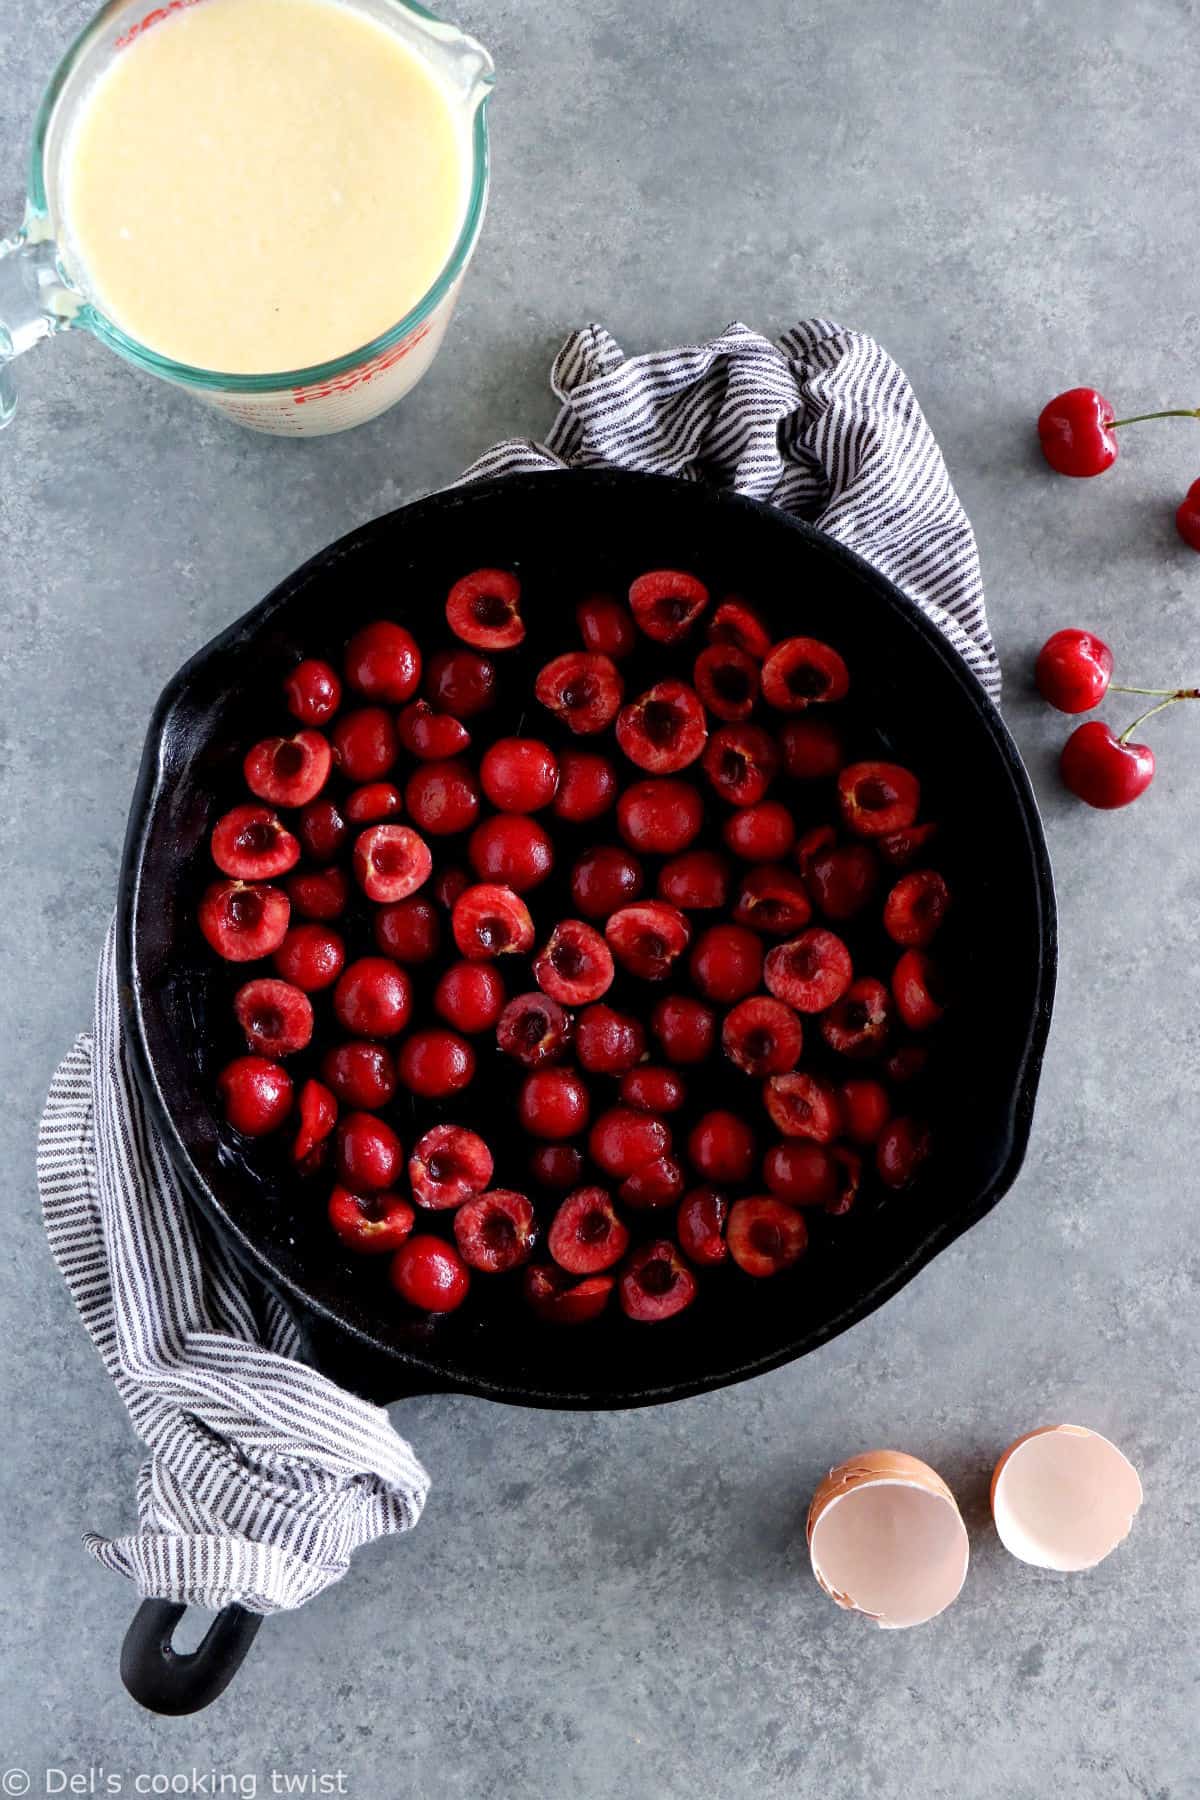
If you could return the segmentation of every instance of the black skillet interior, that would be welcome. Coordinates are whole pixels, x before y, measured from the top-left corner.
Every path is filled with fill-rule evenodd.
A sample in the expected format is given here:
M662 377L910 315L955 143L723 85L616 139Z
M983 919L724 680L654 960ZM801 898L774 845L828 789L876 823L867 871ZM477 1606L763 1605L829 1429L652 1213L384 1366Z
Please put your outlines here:
M452 1388L525 1405L617 1407L658 1402L730 1383L808 1352L879 1305L1001 1198L1024 1154L1053 993L1056 931L1050 870L1034 802L1019 757L995 709L934 628L884 579L830 539L770 508L700 486L614 471L504 478L436 496L373 522L320 554L194 658L166 689L151 727L129 828L122 885L122 953L138 1075L188 1189L240 1255L340 1352L336 1372L352 1379L356 1356L384 1358L377 1396ZM379 1267L341 1254L324 1221L323 1196L300 1191L277 1145L245 1152L224 1127L213 1099L216 1070L237 1050L230 1017L231 972L215 967L194 923L197 897L212 874L205 843L215 817L238 796L243 749L280 723L279 681L300 653L338 656L349 631L380 614L411 624L425 646L446 638L441 602L451 580L478 564L514 566L523 580L529 637L518 657L526 687L547 656L575 646L573 602L590 588L622 588L644 567L688 567L719 591L744 592L781 633L800 631L830 640L847 657L854 686L847 713L854 753L892 755L921 773L925 815L944 822L938 857L958 896L949 950L960 998L944 1029L922 1106L934 1120L939 1152L918 1188L817 1227L811 1254L791 1273L761 1283L726 1265L704 1279L697 1304L670 1323L648 1328L613 1314L591 1328L553 1332L530 1317L510 1277L481 1279L462 1312L438 1319L415 1318L394 1298ZM481 1123L497 1155L496 1185L528 1186L512 1107L517 1072L496 1055L477 1078ZM710 1103L741 1104L727 1065L708 1075ZM631 692L655 678L653 646L630 672ZM507 707L484 732L519 728ZM408 1141L412 1122L398 1101L396 1124ZM576 844L609 834L579 827Z

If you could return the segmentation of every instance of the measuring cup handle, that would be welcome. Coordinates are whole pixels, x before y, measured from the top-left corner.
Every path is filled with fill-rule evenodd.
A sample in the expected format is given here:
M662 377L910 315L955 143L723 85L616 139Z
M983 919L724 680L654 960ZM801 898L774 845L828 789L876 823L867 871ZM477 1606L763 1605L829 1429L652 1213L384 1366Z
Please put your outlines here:
M12 366L16 358L69 323L69 313L62 305L69 292L64 286L58 268L56 245L49 239L33 237L25 226L8 238L0 241L0 428L9 423L16 408L16 391Z

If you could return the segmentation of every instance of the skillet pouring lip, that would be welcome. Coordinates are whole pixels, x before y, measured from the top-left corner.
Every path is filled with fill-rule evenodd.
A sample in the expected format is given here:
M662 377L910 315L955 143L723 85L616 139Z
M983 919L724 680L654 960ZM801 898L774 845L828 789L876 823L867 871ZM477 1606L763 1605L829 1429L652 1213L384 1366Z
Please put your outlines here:
M766 504L690 482L607 469L498 477L436 494L367 523L320 552L185 663L163 690L151 720L128 822L118 898L118 967L129 1054L140 1090L184 1189L238 1260L323 1342L340 1344L344 1354L314 1360L353 1385L354 1367L375 1362L374 1397L452 1390L498 1401L562 1409L628 1408L681 1399L760 1375L821 1346L878 1308L996 1205L1013 1183L1026 1152L1053 1003L1057 957L1054 881L1034 795L1016 746L996 708L944 636L898 588L845 545ZM643 546L664 545L659 567L689 555L698 569L758 569L776 581L818 579L798 629L833 635L852 666L869 663L871 684L894 705L901 747L945 731L960 754L947 755L947 782L971 780L984 792L995 849L989 857L982 828L973 860L985 917L1012 939L994 993L1003 1013L997 1061L955 1095L955 1168L912 1224L889 1201L885 1239L857 1238L866 1273L855 1283L843 1264L792 1312L763 1292L789 1279L758 1284L733 1314L691 1312L650 1332L619 1317L566 1334L514 1323L488 1338L457 1315L413 1329L409 1336L287 1236L220 1145L211 1097L197 1095L197 1050L184 1043L164 996L193 949L176 926L191 922L193 901L175 898L183 837L200 842L217 807L200 764L214 707L244 703L213 678L302 645L309 627L286 625L356 583L370 593L361 618L397 609L391 590L371 586L373 578L417 567L424 586L481 563L519 560L523 532L536 566L548 541L562 558L651 566ZM335 621L324 628L339 643L353 626ZM473 542L498 545L492 556L473 553Z

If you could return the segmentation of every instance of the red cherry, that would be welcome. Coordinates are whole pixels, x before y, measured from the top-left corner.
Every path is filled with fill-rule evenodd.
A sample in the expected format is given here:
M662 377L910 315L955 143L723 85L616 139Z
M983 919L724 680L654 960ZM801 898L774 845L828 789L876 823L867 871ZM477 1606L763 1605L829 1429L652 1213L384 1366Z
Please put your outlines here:
M535 698L577 734L593 734L604 730L615 718L621 703L624 683L616 664L607 656L585 652L569 652L554 659L541 670L535 681Z
M526 1196L510 1190L495 1189L467 1202L456 1212L453 1222L454 1239L466 1264L488 1274L506 1272L528 1261L537 1235L534 1210Z
M385 782L374 782L357 787L347 796L344 809L346 818L350 823L361 825L376 823L396 816L404 810L401 793L393 784Z
M338 1116L338 1103L332 1092L320 1081L310 1078L303 1083L297 1099L298 1129L291 1151L292 1160L302 1174L311 1173L324 1162L328 1140L334 1129Z
M723 1235L728 1212L728 1202L719 1191L711 1187L701 1186L690 1191L680 1202L676 1220L676 1229L681 1248L691 1261L701 1266L716 1266L728 1256L728 1248Z
M723 827L723 837L726 847L737 856L751 862L771 862L781 860L791 849L795 840L795 825L790 809L780 801L762 801L757 804L741 808L729 816Z
M575 1136L587 1126L590 1110L588 1092L579 1076L571 1070L556 1068L534 1070L524 1078L518 1097L518 1117L523 1128L533 1137L557 1141Z
M620 1075L635 1068L645 1053L645 1033L640 1023L632 1017L603 1004L587 1006L579 1017L576 1027L576 1054L580 1064L587 1072ZM660 1110L657 1106L648 1110Z
M687 1148L689 1160L702 1178L718 1185L736 1184L746 1181L754 1162L754 1134L738 1113L722 1110L714 1110L703 1115L689 1133Z
M670 1113L680 1110L686 1099L686 1084L678 1069L643 1064L627 1068L620 1085L620 1098L623 1103L639 1111Z
M855 1078L840 1084L839 1099L844 1131L856 1144L875 1144L890 1115L891 1107L886 1089L877 1081L865 1078Z
M504 982L493 963L463 960L450 965L439 978L433 997L433 1009L448 1024L469 1036L495 1027L503 1011L506 999Z
M702 754L707 738L707 727L704 710L694 690L681 681L672 679L660 682L620 710L614 731L619 745L627 758L638 767L658 775L675 773L692 763Z
M892 974L892 992L904 1024L914 1031L924 1030L937 1023L944 1013L946 1001L939 969L926 952L918 949L908 949L898 960Z
M488 709L496 701L496 666L486 657L468 649L456 649L440 652L429 663L426 678L426 695L436 710L448 713L460 720L472 717Z
M490 959L505 954L525 955L532 947L534 939L533 920L524 902L510 887L498 884L480 884L467 888L454 902L451 920L452 933L460 954L470 959Z
M559 786L553 802L555 816L573 823L585 823L599 817L611 807L616 799L617 787L615 772L609 759L597 753L567 748L559 757L560 777Z
M198 912L198 923L205 938L217 955L228 961L241 962L256 960L275 951L286 939L290 916L290 903L286 895L269 885L245 885L231 880L210 884L203 895Z
M763 1178L772 1193L790 1205L827 1207L835 1200L838 1189L838 1171L833 1152L821 1144L802 1139L790 1139L775 1145L767 1152L763 1162Z
M837 1096L831 1084L822 1078L801 1072L792 1072L769 1078L764 1085L763 1098L767 1113L778 1130L786 1137L807 1138L826 1145L838 1135L841 1122Z
M571 893L575 906L588 918L606 918L620 906L631 902L639 896L644 884L644 874L640 863L627 850L609 846L601 846L584 853L574 866L571 876Z
M470 875L466 870L454 865L445 865L438 871L431 884L431 891L437 903L450 912L459 897L472 885Z
M633 1252L619 1280L618 1295L621 1308L629 1319L639 1322L659 1322L678 1314L694 1300L697 1290L695 1278L682 1259L675 1245L666 1239L640 1246Z
M718 605L707 624L705 634L710 644L729 644L743 651L760 663L770 651L772 638L760 616L750 605L739 597L729 596Z
M613 955L607 943L593 927L579 920L568 919L558 922L548 941L533 960L533 973L539 987L563 1005L582 1005L599 1000L612 984L614 973Z
M1078 387L1063 392L1047 403L1039 416L1037 428L1043 454L1050 466L1058 472L1072 477L1090 477L1102 473L1116 460L1118 453L1117 441L1111 430L1115 417L1111 404L1094 388Z
M419 699L412 702L399 713L396 723L397 736L402 746L423 761L443 761L456 757L470 747L471 737L465 725L450 713L435 711L426 700Z
M757 1278L770 1277L795 1264L807 1249L808 1233L802 1214L774 1196L756 1196L737 1201L730 1212L727 1230L727 1243L731 1257L745 1273Z
M656 981L665 979L677 959L687 947L691 936L691 928L685 915L676 908L658 900L649 900L622 907L611 915L605 927L605 937L614 956L624 969L643 980Z
M661 1157L646 1163L620 1183L617 1196L627 1205L638 1210L644 1210L672 1203L682 1194L685 1184L684 1170L679 1162L671 1157Z
M744 926L726 923L711 926L700 935L692 949L689 966L693 983L704 997L725 1005L737 1002L755 991L759 985L763 967L763 949L759 938Z
M396 1062L399 1078L411 1092L426 1098L442 1098L467 1086L475 1073L475 1055L467 1041L455 1033L437 1027L411 1034L403 1043Z
M506 737L492 744L484 754L480 767L480 781L487 799L500 811L518 814L531 813L549 804L554 798L559 782L559 767L554 753L540 740L534 738Z
M390 712L378 706L364 708L342 715L332 727L333 760L346 778L358 784L380 780L391 768L397 756L396 732Z
M657 886L657 897L682 910L714 910L726 906L731 871L729 860L719 853L706 850L691 850L669 860L660 869Z
M617 1106L605 1112L593 1123L589 1137L589 1151L594 1162L608 1174L623 1179L648 1163L670 1154L673 1142L670 1127L659 1116Z
M883 919L884 929L894 942L904 946L924 947L930 943L939 929L951 902L950 890L941 874L931 870L917 870L904 875L893 886L884 904Z
M331 1048L322 1059L321 1076L342 1104L360 1110L376 1109L387 1104L394 1095L396 1087L395 1065L390 1052L382 1044L352 1041Z
M637 641L634 623L629 611L610 595L599 594L585 597L576 607L576 622L586 650L618 659L630 653Z
M415 896L381 907L374 915L373 928L376 942L380 950L404 965L417 965L431 960L439 948L441 929L438 913L432 902L424 897Z
M480 795L473 770L461 758L448 761L425 763L410 776L405 788L405 803L416 825L431 835L440 836L450 835L471 829L479 815Z
M1108 646L1096 634L1076 629L1063 629L1053 633L1039 652L1035 667L1035 681L1042 696L1060 711L1070 714L1086 711L1098 704L1108 689L1113 669L1113 656Z
M642 575L632 583L629 593L630 607L637 625L646 636L659 643L674 643L685 635L708 604L709 594L707 588L693 576L679 571L661 570Z
M876 838L872 846L890 868L906 868L916 861L938 832L938 826L931 822L912 825Z
M650 1016L651 1030L657 1038L668 1061L674 1064L690 1065L704 1061L711 1055L716 1039L717 1018L713 1008L690 995L668 995L656 1004Z
M910 1117L900 1117L891 1121L880 1136L876 1149L876 1167L881 1180L890 1188L897 1189L905 1187L912 1181L931 1152L932 1142L928 1128L922 1123Z
M342 1181L355 1193L391 1188L400 1176L404 1163L401 1141L388 1124L367 1112L356 1112L345 1116L338 1127L336 1147L338 1173Z
M436 1210L452 1209L486 1190L493 1174L493 1158L485 1141L476 1133L454 1124L439 1124L426 1131L414 1148L408 1164L409 1179L414 1199L421 1208Z
M891 1006L887 989L879 981L869 978L859 978L851 983L842 996L820 1018L820 1031L827 1045L835 1052L853 1058L863 1058L880 1054L885 1046L890 1024Z
M844 943L834 933L814 926L788 942L774 947L768 952L764 967L765 986L772 995L800 1013L817 1013L834 1004L848 988L853 978L852 958Z
M554 864L553 846L549 835L536 820L521 814L499 813L483 820L472 831L467 848L472 868L481 881L510 887L518 893L528 892L546 879Z
M395 1256L390 1271L390 1280L404 1300L421 1309L433 1313L449 1312L463 1303L469 1290L470 1276L466 1265L456 1249L441 1238L430 1236L416 1236L410 1238Z
M275 1131L286 1119L292 1105L292 1079L279 1063L254 1055L235 1058L220 1073L217 1083L224 1105L226 1119L233 1128L245 1136L257 1137Z
M516 576L508 571L484 568L461 577L450 590L445 607L447 623L456 636L476 649L498 651L514 648L525 639L525 627L520 615L521 586Z
M842 734L828 719L817 716L803 715L786 722L780 735L784 767L791 777L798 780L813 780L835 776L845 760Z
M346 1031L357 1037L384 1038L396 1035L407 1025L412 1009L412 989L410 980L401 968L387 957L365 955L349 965L341 975L334 990L333 1003L335 1015Z
M332 1191L328 1205L329 1222L340 1241L355 1254L366 1255L395 1253L411 1234L416 1216L412 1206L398 1194L377 1192L357 1193L339 1184Z
M573 1021L559 1004L541 992L518 995L505 1006L497 1026L497 1044L501 1051L528 1068L558 1061L565 1055L573 1030Z
M286 981L261 977L246 983L235 996L235 1013L251 1050L271 1058L280 1058L303 1050L311 1040L313 1028L313 1009L310 1001L301 989Z
M733 913L735 922L765 935L779 937L793 935L808 923L812 910L807 891L800 876L780 865L768 864L751 869L743 878Z
M285 885L294 912L303 919L328 922L340 916L345 910L349 897L349 883L343 870L339 868L328 868L317 871L301 872L291 875Z
M525 1299L542 1322L553 1325L568 1326L592 1322L605 1311L614 1287L613 1277L606 1275L593 1276L573 1283L565 1271L552 1264L538 1264L527 1267L523 1287Z
M1200 550L1200 479L1190 485L1184 498L1177 509L1175 516L1176 527L1181 538L1194 550Z
M238 881L267 881L287 873L299 861L300 845L296 837L283 827L276 813L264 806L249 804L236 807L222 817L214 828L211 839L211 851L214 863L222 873Z
M653 778L631 784L620 797L617 809L618 825L622 836L633 849L670 855L685 849L697 835L703 822L703 804L699 793L691 784L670 778Z
M700 700L713 716L726 721L740 721L750 718L758 696L759 672L758 664L752 656L731 644L712 644L698 655L694 666L693 678Z
M755 1078L788 1072L795 1067L803 1047L803 1026L794 1011L778 999L756 995L741 1001L727 1014L722 1027L722 1042L725 1053L738 1069Z
M342 684L337 672L327 663L319 659L306 659L296 666L284 680L283 685L289 711L305 726L324 726L337 712L342 696Z
M577 1275L598 1274L613 1266L624 1254L629 1242L629 1231L614 1212L611 1197L605 1188L593 1186L578 1189L563 1200L551 1224L547 1238L547 1247L555 1262L569 1273Z
M297 831L306 852L312 860L323 864L331 861L339 854L350 834L350 827L338 805L327 797L321 797L302 807L297 823Z
M319 732L305 729L288 738L278 737L261 741L247 752L243 765L244 778L252 793L273 806L299 807L314 799L324 785L332 766L332 753L328 741Z
M1065 785L1078 797L1097 809L1115 809L1131 803L1148 788L1154 777L1156 764L1153 750L1147 745L1124 741L1116 737L1107 724L1095 719L1077 727L1064 746L1061 757L1061 772Z
M573 1145L546 1143L534 1150L530 1158L530 1172L539 1186L561 1193L578 1185L584 1164L583 1154Z
M355 843L353 854L354 874L368 899L381 902L395 902L404 900L424 884L432 871L432 853L420 834L407 826L387 823L369 827L360 834Z
M742 807L752 806L763 800L779 766L779 752L773 737L760 727L750 724L724 725L712 734L703 757L703 769L718 795L732 806Z
M350 639L345 652L344 666L349 685L369 700L387 704L403 704L415 693L420 681L422 666L421 654L415 640L407 630L392 621L381 620L367 625Z
M319 1081L310 1078L301 1085L297 1099L298 1127L289 1154L298 1174L304 1177L314 1174L325 1165L330 1147L328 1141L338 1119L338 1103L332 1092Z
M831 646L810 637L799 636L785 639L774 647L764 662L761 671L761 684L764 701L775 710L791 713L803 711L813 704L834 702L843 698L849 689L849 673L844 660Z
M344 944L340 935L324 925L311 923L291 927L276 950L273 959L275 967L281 977L307 993L316 992L332 985L340 974L344 964Z
M846 766L838 777L838 796L843 818L848 829L860 836L875 837L891 833L913 824L919 810L920 788L917 778L900 765L879 761L865 761Z
M805 883L814 905L829 919L843 921L856 917L872 901L879 883L879 869L876 857L870 845L859 842L816 849L804 858L803 866Z

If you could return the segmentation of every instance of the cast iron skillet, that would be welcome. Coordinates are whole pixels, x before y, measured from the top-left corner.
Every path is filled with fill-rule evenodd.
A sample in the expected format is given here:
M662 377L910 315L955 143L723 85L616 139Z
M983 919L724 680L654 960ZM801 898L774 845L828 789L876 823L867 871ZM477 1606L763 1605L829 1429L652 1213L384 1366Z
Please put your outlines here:
M503 478L440 494L370 523L319 554L192 659L165 689L151 724L129 823L120 894L121 974L134 1064L148 1104L188 1191L233 1251L294 1310L314 1363L355 1390L381 1401L444 1389L516 1404L562 1408L620 1408L662 1403L740 1381L808 1353L874 1310L995 1204L1014 1180L1025 1150L1053 997L1056 957L1053 882L1033 795L1012 739L978 683L912 602L845 547L764 505L691 483L609 470ZM263 732L283 674L301 652L338 658L348 632L382 613L413 625L424 644L444 634L441 600L453 578L479 564L516 567L526 588L528 678L547 656L574 645L572 604L589 587L623 588L644 567L678 566L696 571L716 591L745 592L777 629L826 637L844 653L853 676L854 754L891 754L922 774L925 814L947 823L938 857L959 897L951 953L960 991L930 1094L940 1153L914 1195L854 1212L791 1274L759 1284L722 1269L687 1314L653 1330L614 1316L589 1329L547 1336L504 1281L479 1305L438 1320L409 1318L385 1285L333 1249L318 1206L299 1204L271 1150L243 1157L214 1108L214 1074L236 1047L229 1031L229 984L195 929L196 898L211 875L205 843L215 816L237 796L241 752ZM134 1697L162 1712L207 1705L231 1678L260 1621L231 1607L192 1658L176 1657L169 1640L181 1609L147 1601L127 1638L121 1671ZM506 1071L488 1069L492 1145L517 1156ZM654 678L652 646L629 682Z

